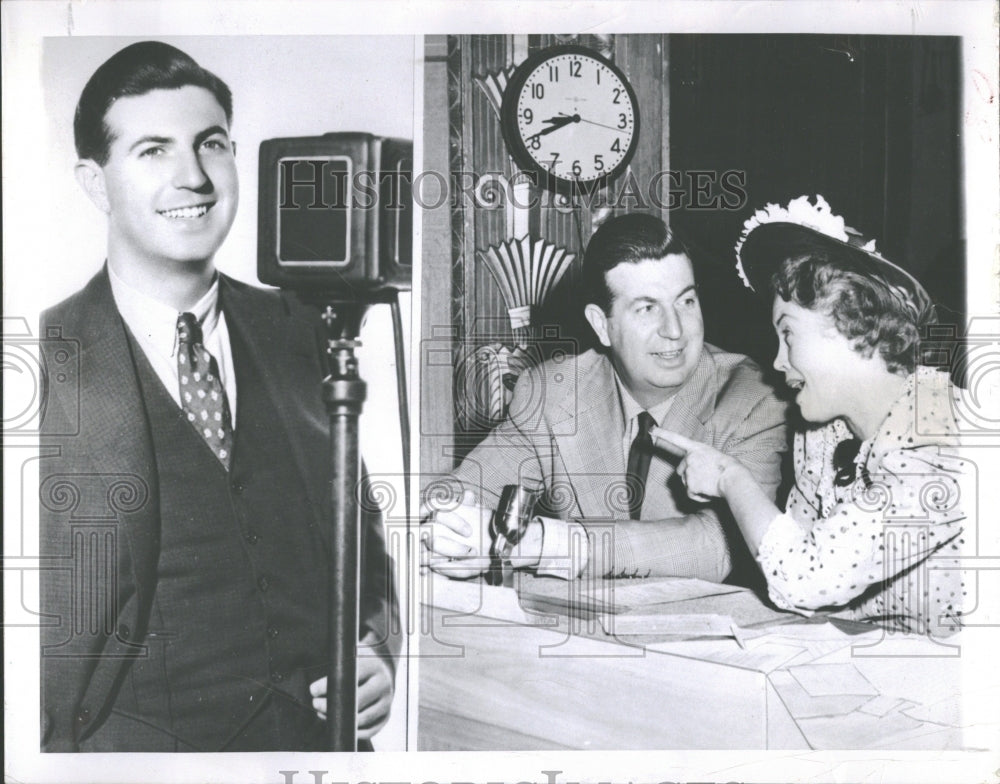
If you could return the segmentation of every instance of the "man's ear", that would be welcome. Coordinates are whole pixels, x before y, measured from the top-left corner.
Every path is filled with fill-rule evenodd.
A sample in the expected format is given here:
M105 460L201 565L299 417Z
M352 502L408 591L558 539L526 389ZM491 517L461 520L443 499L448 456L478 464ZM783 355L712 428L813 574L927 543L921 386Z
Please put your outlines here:
M606 347L610 347L610 341L608 333L608 317L602 308L592 302L585 306L584 314L602 345Z
M107 214L111 211L107 195L103 168L92 159L82 159L77 162L74 172L78 183L97 208Z

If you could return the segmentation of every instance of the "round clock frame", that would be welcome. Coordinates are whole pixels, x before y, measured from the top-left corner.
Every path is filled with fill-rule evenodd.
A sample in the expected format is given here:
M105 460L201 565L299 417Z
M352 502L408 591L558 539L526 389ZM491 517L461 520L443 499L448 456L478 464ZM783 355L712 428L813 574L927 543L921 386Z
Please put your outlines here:
M560 45L539 50L518 65L504 92L501 107L501 129L510 154L521 169L538 174L541 185L558 192L574 192L586 186L588 190L600 188L623 172L635 154L639 138L640 120L637 97L626 76L618 66L592 49L577 45ZM591 118L581 117L580 110L586 112L590 102ZM565 157L554 147L558 146L569 151ZM596 116L614 123L596 121ZM604 103L599 115L597 105Z

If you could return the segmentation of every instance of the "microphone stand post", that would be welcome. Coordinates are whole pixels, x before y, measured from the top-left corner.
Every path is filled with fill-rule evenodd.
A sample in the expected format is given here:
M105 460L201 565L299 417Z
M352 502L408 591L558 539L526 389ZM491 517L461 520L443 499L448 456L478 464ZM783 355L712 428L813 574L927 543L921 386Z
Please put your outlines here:
M328 604L330 637L327 676L327 725L329 748L333 751L356 751L357 677L357 651L359 632L359 570L361 535L359 497L361 466L358 431L358 422L366 395L366 383L359 377L357 359L353 351L359 346L360 324L368 303L357 302L335 302L326 306L321 318L326 326L329 373L323 381L323 397L329 417L331 442L331 485L332 519L330 575Z

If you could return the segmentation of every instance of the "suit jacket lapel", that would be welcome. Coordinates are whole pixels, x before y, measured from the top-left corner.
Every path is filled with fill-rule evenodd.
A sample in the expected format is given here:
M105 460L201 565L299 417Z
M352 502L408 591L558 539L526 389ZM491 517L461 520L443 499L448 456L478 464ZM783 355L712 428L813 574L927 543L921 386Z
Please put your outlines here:
M49 477L62 476L85 492L67 518L43 523L43 527L56 526L49 534L68 544L70 532L62 527L115 520L115 575L96 574L94 562L83 566L80 576L91 574L95 583L107 578L111 596L90 594L77 599L84 612L95 612L103 620L99 632L72 636L63 655L43 664L50 689L68 688L60 698L73 701L59 706L59 710L74 711L84 704L95 716L102 711L126 657L143 654L130 632L140 630L155 590L160 532L158 486L151 436L127 333L114 302L106 267L75 297L42 318L48 338L54 328L59 328L69 351L78 346L78 387L64 387L57 397L61 407L78 406L79 428L75 435L43 435L42 443L59 445L61 452L45 470ZM57 742L75 749L76 731L65 725ZM115 602L113 619L104 615L109 608L92 604L109 599ZM52 695L45 697L50 711L55 704ZM64 594L56 599L57 603L69 602ZM76 721L74 713L65 722Z
M659 427L701 442L710 443L707 424L714 410L718 386L716 380L716 365L708 350L703 348L699 363L690 379L681 387ZM644 517L668 517L680 512L674 492L679 489L668 485L681 459L663 448L656 448L649 469Z
M121 576L133 579L139 591L140 604L151 596L159 551L158 489L152 443L142 396L125 327L114 302L106 268L88 284L81 298L82 308L62 325L64 338L80 340L80 393L81 409L79 442L87 447L78 453L85 454L94 473L102 476L109 489L119 476L133 482L135 477L145 484L149 499L134 511L115 510L131 556L132 574Z
M715 402L718 389L716 367L714 360L706 349L703 349L699 362L692 377L679 390L660 427L684 435L701 440L706 436L706 424L715 408Z
M288 434L297 469L302 477L309 502L318 521L326 522L329 508L328 497L331 479L328 417L322 399L321 386L322 376L316 339L317 326L298 314L292 314L274 297L238 283L223 275L220 280L220 300L230 329L236 329L251 354L260 378ZM329 534L328 526L320 524L319 529L325 540ZM302 395L309 384L315 384L315 394ZM241 425L237 408L237 435Z
M626 468L621 443L624 426L611 362L602 355L597 357L593 368L577 368L580 376L574 393L563 398L560 406L561 420L552 422L555 432L567 432L561 423L576 419L567 435L555 435L555 441L567 475L563 477L573 488L582 516L590 518L608 517L609 511L609 493L612 483L623 481Z

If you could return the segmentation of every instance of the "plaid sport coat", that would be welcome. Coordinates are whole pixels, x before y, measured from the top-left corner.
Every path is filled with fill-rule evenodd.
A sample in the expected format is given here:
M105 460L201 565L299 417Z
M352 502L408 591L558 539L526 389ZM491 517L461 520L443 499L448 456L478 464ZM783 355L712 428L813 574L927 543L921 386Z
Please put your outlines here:
M550 515L583 523L589 532L602 526L613 532L613 564L593 557L587 568L602 576L689 576L721 582L731 571L733 551L746 547L723 502L692 503L674 471L679 460L663 450L656 450L650 465L640 521L628 520L622 440L625 429L612 363L605 354L592 350L577 356L548 361L523 373L515 388L507 419L466 457L453 475L486 506L495 507L504 484L543 484ZM693 375L679 391L660 426L708 444L741 460L773 498L780 481L782 452L787 449L785 422L786 407L763 380L761 369L750 359L706 344Z

